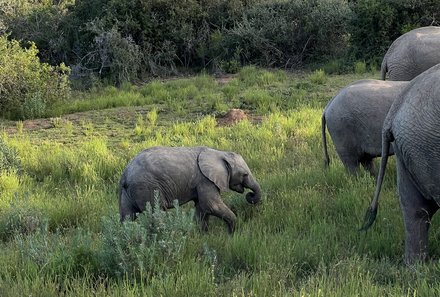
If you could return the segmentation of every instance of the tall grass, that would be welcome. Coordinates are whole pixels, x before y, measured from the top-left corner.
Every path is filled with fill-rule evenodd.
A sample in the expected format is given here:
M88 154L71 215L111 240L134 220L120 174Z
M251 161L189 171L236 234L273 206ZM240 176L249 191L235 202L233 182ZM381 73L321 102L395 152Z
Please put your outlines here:
M111 90L116 97L129 91L152 99L146 109L133 111L133 118L117 119L124 124L116 125L110 113L103 111L105 118L94 113L84 122L71 122L68 134L63 120L52 129L2 136L2 152L8 152L8 161L0 173L0 296L7 296L261 296L434 296L439 294L440 271L438 261L440 253L438 218L434 217L430 238L430 248L434 261L408 269L402 262L404 235L402 218L396 193L395 162L391 160L387 172L377 222L367 234L357 231L374 190L375 180L362 171L358 177L348 176L330 144L332 164L328 170L323 169L320 118L322 109L339 88L362 76L352 75L340 76L326 75L324 85L308 76L291 76L284 72L272 72L247 67L228 83L221 85L209 76L166 82L155 81L137 89ZM262 187L263 199L261 205L249 205L241 194L230 192L223 194L224 200L238 216L237 229L234 236L229 236L222 220L211 218L209 232L203 233L192 225L192 203L167 212L147 212L136 221L121 225L118 220L117 182L123 169L131 158L143 149L155 145L189 146L204 145L241 153ZM219 126L215 117L220 111L212 108L214 98L229 107L246 107L251 117L232 126ZM168 98L174 98L184 111L174 111L166 107ZM88 133L77 133L86 129L88 122L94 129ZM122 105L129 105L131 99L121 100ZM207 108L208 112L200 113L201 108Z

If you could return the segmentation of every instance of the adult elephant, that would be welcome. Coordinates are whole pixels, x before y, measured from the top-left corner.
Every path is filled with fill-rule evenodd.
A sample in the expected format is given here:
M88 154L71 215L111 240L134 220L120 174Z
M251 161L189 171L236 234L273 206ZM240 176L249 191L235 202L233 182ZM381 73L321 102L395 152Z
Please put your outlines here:
M393 42L384 56L381 67L381 77L384 81L388 72L388 80L409 81L424 71L437 64L440 63L440 27L432 26L428 26L412 30L402 35Z
M391 142L392 141L397 160L397 183L401 207L403 213L405 228L405 259L407 263L412 263L418 260L425 260L428 256L428 232L431 218L438 209L440 204L440 65L436 65L418 76L412 80L399 98L393 103L385 120L382 133L382 159L374 198L365 218L363 230L369 228L374 221L377 213L378 201L386 166Z
M159 194L160 205L162 209L173 208L173 200L177 199L180 205L191 201L195 201L196 217L201 222L203 231L208 229L208 219L210 215L221 218L227 223L229 232L233 233L235 226L236 216L226 205L221 198L220 193L231 190L241 193L247 188L253 190L245 195L248 202L254 204L260 201L261 197L260 187L243 158L238 153L221 151L205 147L152 147L141 152L128 164L123 173L119 185L119 205L121 222L128 216L134 220L136 213L144 212L146 203L154 201L154 191Z
M349 172L354 174L358 172L360 164L374 176L378 173L374 167L373 159L381 155L381 136L382 126L389 109L393 102L408 84L408 82L403 82L385 81L368 79L356 81L343 89L329 102L324 110L322 117L322 135L325 161L325 165L328 166L330 161L327 148L326 131L325 133L326 125L340 159ZM393 154L392 150L388 153Z

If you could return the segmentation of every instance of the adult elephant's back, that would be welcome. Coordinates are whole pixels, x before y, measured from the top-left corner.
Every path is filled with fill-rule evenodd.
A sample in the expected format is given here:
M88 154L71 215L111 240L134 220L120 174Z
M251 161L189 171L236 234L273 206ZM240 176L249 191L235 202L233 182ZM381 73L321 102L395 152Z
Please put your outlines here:
M393 42L383 58L381 70L383 80L388 73L388 80L403 81L409 81L426 70L440 62L440 27L433 26L429 26L412 30L402 35Z
M440 75L440 65L433 67L423 74L413 80L402 96L401 104L395 114L392 123L392 128L394 139L394 148L396 156L401 160L414 181L419 191L427 198L434 199L440 206Z

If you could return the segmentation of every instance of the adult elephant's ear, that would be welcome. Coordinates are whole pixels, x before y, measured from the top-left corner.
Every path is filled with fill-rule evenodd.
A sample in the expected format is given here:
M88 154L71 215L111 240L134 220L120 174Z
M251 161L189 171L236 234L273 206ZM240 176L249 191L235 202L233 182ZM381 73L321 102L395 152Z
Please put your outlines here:
M220 191L224 192L229 190L229 165L226 161L224 152L219 151L207 148L200 153L198 157L198 164L202 174L215 184L220 190Z

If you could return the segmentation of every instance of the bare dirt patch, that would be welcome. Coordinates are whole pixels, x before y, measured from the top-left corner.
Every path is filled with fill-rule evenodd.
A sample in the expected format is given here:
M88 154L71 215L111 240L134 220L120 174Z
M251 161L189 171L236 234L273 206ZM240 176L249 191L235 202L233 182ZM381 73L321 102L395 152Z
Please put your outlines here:
M241 121L246 120L250 121L251 123L256 124L261 123L261 122L263 118L262 116L258 116L252 115L245 111L240 109L231 109L224 115L216 118L218 126L230 126L235 124Z
M216 76L215 79L219 84L225 84L230 82L234 77L234 75L230 74L226 74L224 75Z

